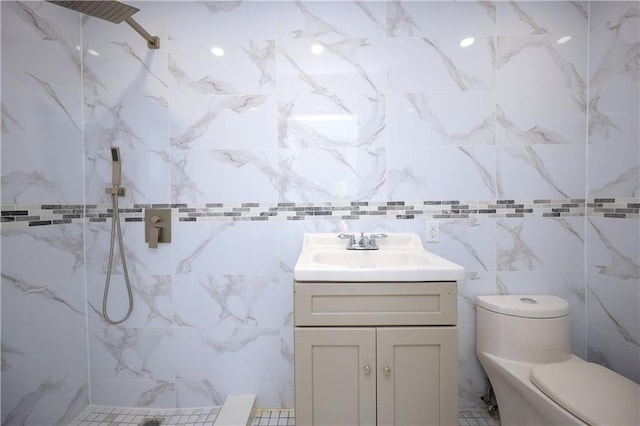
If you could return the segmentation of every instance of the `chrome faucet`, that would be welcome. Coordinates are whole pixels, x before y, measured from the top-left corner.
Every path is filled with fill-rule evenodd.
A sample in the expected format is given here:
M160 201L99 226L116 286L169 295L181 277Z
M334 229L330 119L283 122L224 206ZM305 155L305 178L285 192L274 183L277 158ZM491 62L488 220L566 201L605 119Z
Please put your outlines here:
M338 238L343 239L348 239L349 241L346 247L347 250L378 250L379 248L377 244L376 239L386 238L388 235L383 233L366 235L362 231L360 236L356 238L355 234L348 234L342 233L338 235Z

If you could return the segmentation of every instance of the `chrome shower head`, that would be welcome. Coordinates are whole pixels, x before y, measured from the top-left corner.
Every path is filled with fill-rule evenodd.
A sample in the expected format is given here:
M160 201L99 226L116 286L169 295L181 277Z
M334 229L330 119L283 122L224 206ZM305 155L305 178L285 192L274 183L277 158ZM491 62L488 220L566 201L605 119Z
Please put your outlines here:
M156 36L152 36L132 18L133 14L137 13L140 9L118 1L105 0L101 1L68 1L46 0L48 2L60 6L85 14L105 20L109 22L118 24L124 21L128 24L146 40L149 48L154 49L159 49L159 38Z

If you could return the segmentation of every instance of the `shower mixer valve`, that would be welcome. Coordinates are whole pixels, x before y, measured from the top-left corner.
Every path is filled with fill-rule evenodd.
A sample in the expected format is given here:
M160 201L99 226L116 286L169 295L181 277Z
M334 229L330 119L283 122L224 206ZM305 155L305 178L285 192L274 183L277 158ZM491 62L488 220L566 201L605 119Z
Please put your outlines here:
M159 243L171 243L171 209L165 209L149 208L145 210L145 242L149 243L149 248L157 248Z

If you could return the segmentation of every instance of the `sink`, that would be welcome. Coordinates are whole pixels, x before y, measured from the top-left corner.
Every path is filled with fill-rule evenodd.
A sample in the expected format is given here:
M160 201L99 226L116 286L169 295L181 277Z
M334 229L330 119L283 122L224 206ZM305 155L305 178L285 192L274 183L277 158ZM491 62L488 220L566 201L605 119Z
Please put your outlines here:
M435 281L456 281L462 279L464 275L463 267L424 249L420 238L417 234L405 233L389 233L386 238L377 240L379 250L346 250L346 240L338 238L338 234L320 233L309 233L304 235L303 247L294 269L294 280L299 281L346 282L412 282Z

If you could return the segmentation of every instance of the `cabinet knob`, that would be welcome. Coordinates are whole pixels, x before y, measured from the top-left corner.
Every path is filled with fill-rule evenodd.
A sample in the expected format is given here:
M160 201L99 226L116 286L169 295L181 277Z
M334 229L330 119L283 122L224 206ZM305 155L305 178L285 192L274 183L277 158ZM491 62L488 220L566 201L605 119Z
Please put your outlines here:
M364 368L364 372L367 376L371 374L371 368L369 364L365 364Z
M386 365L384 365L383 368L383 373L386 377L387 376L389 375L391 371L390 367L389 367Z

